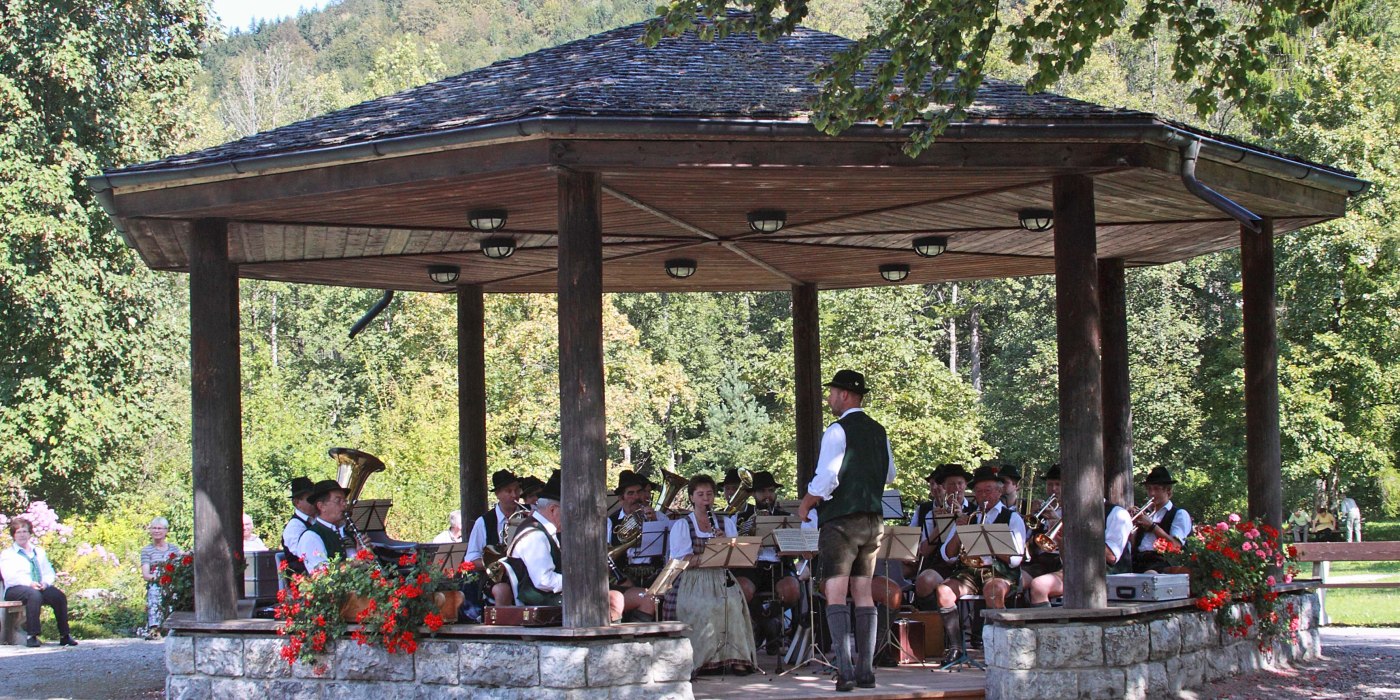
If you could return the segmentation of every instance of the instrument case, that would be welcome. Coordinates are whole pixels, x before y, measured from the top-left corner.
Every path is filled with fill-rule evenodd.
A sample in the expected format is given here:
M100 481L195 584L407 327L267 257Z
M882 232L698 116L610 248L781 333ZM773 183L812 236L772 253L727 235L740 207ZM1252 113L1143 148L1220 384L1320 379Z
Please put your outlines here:
M484 610L483 623L488 625L537 627L558 626L562 625L562 606L487 606Z
M926 655L924 625L920 620L906 619L899 619L894 624L899 655L898 663L902 665L909 664L921 664L928 655Z
M1114 574L1107 576L1107 591L1109 600L1126 601L1160 601L1184 599L1190 597L1189 574Z
M935 611L916 611L907 610L897 613L898 620L909 620L921 623L921 630L924 637L922 647L925 657L940 657L944 652L943 626L941 615ZM894 624L899 625L898 621Z

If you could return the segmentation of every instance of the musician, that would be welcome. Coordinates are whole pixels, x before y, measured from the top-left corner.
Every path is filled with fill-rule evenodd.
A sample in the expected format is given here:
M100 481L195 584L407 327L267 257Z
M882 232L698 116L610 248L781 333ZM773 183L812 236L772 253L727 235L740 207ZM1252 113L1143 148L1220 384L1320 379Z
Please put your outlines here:
M521 486L520 505L528 510L533 510L540 493L545 486L545 482L533 476L526 476L521 481Z
M304 475L292 479L290 483L290 497L294 508L293 513L282 532L281 545L287 567L292 573L306 573L298 548L301 535L306 532L309 524L317 515L317 509L310 503L309 496L314 487L314 483Z
M514 599L518 604L533 606L562 606L562 591L565 583L559 535L562 523L562 507L560 502L561 474L556 469L550 479L541 489L533 512L516 530L504 559L511 571L510 582ZM616 621L621 617L622 609L621 593L609 591L610 620Z
M921 528L921 539L919 549L920 560L916 564L918 571L914 574L915 606L922 610L937 609L937 602L934 593L938 585L955 571L956 563L945 561L938 553L948 534L947 530L938 531L936 516L955 514L960 516L972 509L965 496L966 482L971 476L961 464L946 463L940 465L926 477L930 490L930 501L920 505L909 525Z
M1186 509L1175 507L1171 500L1172 486L1176 482L1165 467L1158 466L1153 468L1145 479L1145 485L1150 501L1146 510L1138 514L1134 522L1135 528L1132 569L1134 573L1158 573L1170 565L1164 557L1155 550L1155 543L1159 537L1168 538L1178 546L1183 544L1192 531L1192 519Z
M791 562L782 561L775 546L765 546L760 549L754 568L738 569L734 573L750 604L750 613L755 625L755 646L763 645L767 654L776 655L779 651L784 637L783 622L784 609L795 609L799 600L799 587ZM753 535L757 515L790 515L777 504L777 491L780 487L771 471L758 471L753 474L753 500L735 516L736 528L741 537ZM773 594L770 596L756 596L757 591Z
M1003 503L1014 510L1020 510L1020 501L1019 484L1023 478L1017 466L1008 463L1002 465L997 472L1003 483L1004 491L1002 498Z
M1019 587L1021 555L980 556L980 566L970 567L962 561L963 544L958 534L958 523L950 528L947 540L939 551L945 561L959 561L960 565L953 575L938 586L935 593L944 624L947 649L943 664L948 667L966 660L966 652L957 605L957 599L964 595L982 595L987 607L994 609L1004 608L1008 596L1014 594ZM971 524L1005 524L1010 526L1013 547L1018 553L1025 550L1026 528L1021 515L1008 507L1000 500L1005 486L995 470L984 465L975 471L971 480L976 504L980 504L978 513L970 518Z
M647 589L653 582L659 570L659 557L645 557L634 554L640 546L640 542L625 552L625 566L620 568L621 579L612 584L612 589L622 593L624 600L624 614L632 621L650 621L655 619L655 607L653 599L647 594ZM619 499L620 507L616 514L607 518L606 529L608 545L610 550L623 544L618 532L622 523L630 519L636 521L638 534L642 522L667 522L668 518L654 510L645 496L648 492L648 481L631 470L623 470L620 474L615 492Z
M725 670L741 675L752 672L757 663L749 613L742 593L728 570L721 568L691 568L681 573L663 601L663 617L688 623L693 656L693 673ZM692 567L697 564L708 540L714 537L736 537L735 523L713 512L716 488L714 480L706 475L697 475L688 480L687 491L694 510L685 518L675 521L670 527L667 546L669 559L687 559Z
M335 558L353 558L358 551L358 545L345 526L349 509L348 491L332 478L315 483L309 497L310 502L316 507L318 515L299 538L297 550L301 555L307 571L314 571Z
M724 473L721 485L723 490L723 494L726 504L732 503L735 496L741 486L742 481L737 468L727 468Z
M827 407L839 418L824 431L812 481L799 508L798 517L804 521L815 506L820 514L819 541L819 566L827 603L826 617L836 652L837 667L836 690L849 691L856 687L875 687L874 660L878 628L878 616L872 591L872 580L883 527L881 499L885 485L895 481L895 463L885 428L862 411L863 398L868 391L863 374L843 368L828 383ZM851 609L845 604L848 588L855 606L856 655L853 662L849 641L852 619Z
M1028 542L1029 559L1023 563L1021 577L1022 588L1028 590L1033 579L1039 576L1062 570L1063 564L1058 549L1054 551L1043 551L1037 543L1035 535L1047 535L1062 518L1062 508L1060 504L1061 486L1061 465L1056 463L1040 476L1046 487L1046 499L1032 502L1029 507L1031 514L1037 515L1039 520L1034 530L1029 533ZM1051 507L1045 508L1046 501L1053 497L1055 501Z
M434 537L432 542L437 544L448 543L460 543L462 540L462 534L461 511L459 509L452 511L449 515L449 527Z
M1131 515L1125 508L1105 502L1107 509L1105 527L1105 560L1109 567L1107 573L1111 574L1128 573L1130 562L1126 554L1130 536L1134 529ZM1063 569L1037 576L1030 582L1029 595L1030 607L1049 607L1049 599L1063 595Z
M497 499L497 506L476 519L468 538L468 546L465 558L476 565L478 571L485 571L485 565L482 552L487 546L500 547L502 532L509 518L519 507L520 479L508 470L499 470L492 474L492 487Z

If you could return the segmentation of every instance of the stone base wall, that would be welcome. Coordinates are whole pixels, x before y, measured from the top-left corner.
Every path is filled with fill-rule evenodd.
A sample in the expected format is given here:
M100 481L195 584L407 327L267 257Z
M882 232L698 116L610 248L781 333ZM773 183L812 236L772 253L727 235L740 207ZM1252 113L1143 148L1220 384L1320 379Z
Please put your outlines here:
M165 642L168 700L226 698L284 700L412 700L432 698L515 699L647 699L690 700L691 646L685 637L648 637L625 640L527 640L422 639L415 654L394 654L347 640L338 641L316 664L287 664L280 655L282 641L279 637L190 633L170 636Z
M990 621L984 634L987 669L986 696L989 700L1035 698L1046 700L1075 700L1081 698L1177 698L1182 692L1219 679L1320 658L1321 651L1317 623L1319 607L1315 592L1282 593L1280 603L1292 602L1299 611L1299 632L1295 640L1274 643L1270 650L1260 651L1257 636L1233 637L1219 628L1212 613L1186 609L1101 621L1007 623Z

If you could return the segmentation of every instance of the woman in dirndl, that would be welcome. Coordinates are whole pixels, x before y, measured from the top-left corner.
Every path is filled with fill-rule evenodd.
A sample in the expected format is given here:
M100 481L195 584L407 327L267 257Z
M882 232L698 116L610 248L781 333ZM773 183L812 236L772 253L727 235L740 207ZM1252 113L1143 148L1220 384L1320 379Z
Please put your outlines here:
M686 636L690 639L693 653L693 674L716 671L746 674L756 669L757 661L749 612L742 591L729 571L723 568L687 568L680 576L663 600L663 619L685 622L691 627ZM732 519L713 513L716 488L714 480L704 474L690 479L687 488L693 510L690 515L673 523L668 534L668 556L672 559L687 559L694 567L709 538L736 536L736 526Z

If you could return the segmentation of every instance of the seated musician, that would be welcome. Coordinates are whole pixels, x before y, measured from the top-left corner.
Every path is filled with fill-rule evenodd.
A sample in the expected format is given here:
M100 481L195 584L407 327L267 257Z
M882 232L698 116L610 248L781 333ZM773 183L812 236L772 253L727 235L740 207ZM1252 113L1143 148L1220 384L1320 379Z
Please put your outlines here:
M914 606L922 610L936 609L938 605L934 593L939 585L956 570L956 562L945 561L939 553L948 535L949 528L941 532L937 530L936 516L957 515L963 517L958 522L967 523L966 515L972 508L965 495L967 480L972 477L961 464L949 463L940 465L925 478L929 482L931 500L920 506L910 524L921 528L921 538L919 550L920 559L916 562Z
M310 503L309 497L314 487L314 483L304 475L292 479L290 483L290 496L294 508L292 516L284 527L281 540L281 545L288 571L305 574L305 570L298 547L300 538L317 515L316 507Z
M734 572L750 603L750 613L755 625L755 646L763 645L767 654L775 655L779 652L784 636L783 623L784 609L795 609L799 600L799 587L791 561L782 561L775 546L765 546L760 549L754 568L740 569ZM753 472L753 502L748 504L735 516L736 530L741 537L755 534L756 518L760 515L791 515L778 505L776 496L779 485L770 471Z
M560 502L561 474L557 469L541 490L535 508L530 517L522 522L512 538L503 560L509 568L513 598L516 604L530 606L561 606L564 581L560 543L558 538L562 523L562 506ZM620 619L622 612L622 598L619 592L609 591L609 619L613 621Z
M492 487L497 499L497 505L475 520L469 535L466 560L474 563L479 571L485 571L483 553L487 547L500 548L502 544L501 537L510 516L519 509L520 479L507 470L499 470L492 474Z
M663 601L663 619L689 623L687 635L691 642L694 674L704 671L727 671L739 674L750 673L757 663L749 613L743 595L729 570L721 568L690 568L681 573ZM706 475L697 475L688 481L687 492L694 509L688 516L671 524L667 543L669 559L687 559L692 567L699 563L707 541L714 537L737 537L734 523L730 519L719 516L713 512L716 488L714 480Z
M973 567L962 555L963 545L955 522L940 552L945 561L959 561L960 565L951 577L938 586L935 593L944 625L946 650L944 666L966 661L966 653L957 601L963 595L982 595L988 608L1004 609L1007 597L1014 594L1019 586L1019 570L1023 557L1019 555L982 556ZM970 524L1005 524L1010 526L1013 549L1018 552L1025 551L1026 529L1022 516L1001 503L1003 484L995 470L984 466L975 471L971 480L975 503L980 504L978 513L970 518Z
M998 476L1002 479L1004 490L1002 498L1003 503L1014 510L1021 511L1019 487L1022 477L1018 467L1013 464L1007 463L1000 466Z
M641 524L647 522L667 522L667 518L653 510L646 495L649 491L646 479L629 470L623 470L620 474L615 492L619 499L620 509L606 520L606 535L610 551L625 544L619 535L620 529L634 529L637 534L632 536L636 543L622 554L622 565L616 565L612 589L621 593L624 599L624 617L634 622L655 620L655 603L646 591L659 572L660 556L646 557L635 555L640 546ZM631 521L627 528L618 527L626 521Z
M1048 469L1041 477L1046 486L1046 498L1032 502L1029 506L1029 514L1035 517L1036 521L1028 537L1028 547L1029 559L1022 564L1021 583L1023 589L1028 590L1034 578L1062 570L1063 564L1057 547L1052 551L1042 550L1038 543L1037 535L1049 535L1062 518L1062 508L1060 504L1061 486L1061 465L1057 463ZM1046 504L1053 498L1053 503ZM1028 520L1028 526L1033 525Z
M299 537L297 550L301 556L307 571L314 571L334 558L353 558L358 551L358 545L346 526L349 508L348 491L332 478L316 483L308 498L315 507L319 515L308 525L308 529Z
M432 542L440 544L447 543L460 543L462 540L461 510L453 510L449 515L449 527L434 537Z
M1130 568L1130 558L1126 556L1130 536L1134 530L1131 514L1124 508L1106 502L1105 543L1105 560L1108 565L1107 574L1129 573ZM1063 577L1063 569L1037 576L1029 583L1029 607L1048 607L1050 599L1063 595L1064 588ZM1056 535L1055 549L1058 549L1059 537L1062 531Z
M527 476L521 479L520 486L520 495L519 502L522 507L528 510L533 510L540 494L545 485L545 482L533 476Z
M1159 537L1168 538L1178 546L1183 544L1192 531L1192 518L1185 509L1174 506L1171 500L1172 486L1176 482L1165 467L1153 467L1145 481L1146 488L1150 501L1146 509L1138 514L1134 521L1136 531L1134 536L1132 569L1134 573L1156 573L1164 571L1170 565L1164 557L1155 550L1155 543Z

